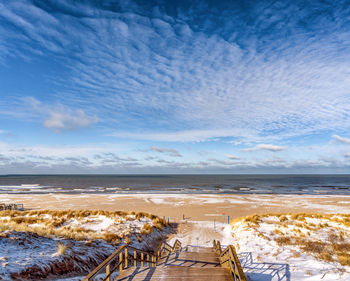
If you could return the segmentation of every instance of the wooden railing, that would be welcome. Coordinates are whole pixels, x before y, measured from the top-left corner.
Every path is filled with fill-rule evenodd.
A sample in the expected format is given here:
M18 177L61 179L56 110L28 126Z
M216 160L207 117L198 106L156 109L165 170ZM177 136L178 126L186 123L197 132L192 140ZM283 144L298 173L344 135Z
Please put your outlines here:
M23 211L24 209L23 204L12 204L14 203L10 204L0 203L0 211L7 210L18 210Z
M97 267L88 275L82 281L89 281L94 280L95 277L99 276L104 281L111 281L111 275L119 269L119 272L121 272L125 269L131 266L137 266L138 262L141 263L142 268L145 266L152 267L156 266L159 262L164 252L166 251L170 253L173 253L181 249L181 243L179 240L175 240L173 247L166 242L162 241L157 248L153 253L137 249L128 245L124 245L119 248ZM102 274L105 274L105 277L101 277Z
M227 249L222 250L220 241L213 240L213 246L214 250L219 256L219 260L222 267L225 267L229 269L233 277L233 281L246 281L246 278L243 271L234 246L230 245L226 248Z

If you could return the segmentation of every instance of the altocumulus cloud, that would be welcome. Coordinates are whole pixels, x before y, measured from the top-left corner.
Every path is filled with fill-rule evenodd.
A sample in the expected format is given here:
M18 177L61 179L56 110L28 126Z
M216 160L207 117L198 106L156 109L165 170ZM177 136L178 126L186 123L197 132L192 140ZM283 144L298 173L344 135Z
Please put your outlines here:
M183 4L176 2L174 10L170 9L163 2L120 2L88 1L71 3L67 1L8 1L6 5L0 4L1 25L0 58L4 61L9 57L27 58L48 56L54 60L65 58L61 61L68 70L68 76L55 77L55 83L66 91L66 95L52 94L64 105L71 105L71 100L86 113L95 111L112 133L117 122L124 125L116 135L126 130L129 137L143 138L132 132L151 131L145 138L164 139L172 136L157 133L169 128L169 134L180 128L180 132L184 132L187 140L201 140L209 138L232 136L247 138L270 134L279 139L335 129L348 130L350 106L348 64L350 54L345 48L350 42L350 25L347 19L350 9L344 0L335 4L313 1L306 3L299 1L259 1L250 5L228 2L223 4L206 2ZM86 126L87 122L78 122L75 117L66 119L54 115L48 125L56 130ZM225 132L216 129L219 123ZM242 128L251 131L248 135Z
M276 151L287 150L284 140L302 140L304 136L316 134L329 137L329 132L348 132L350 123L349 66L350 23L348 19L350 8L346 1L252 1L247 5L242 5L241 1L173 1L170 9L167 1L37 1L21 0L17 1L0 1L0 64L9 69L18 69L18 62L22 62L37 80L31 83L32 90L13 87L8 91L0 89L0 115L26 121L30 118L56 132L89 127L106 129L100 134L124 138L145 141L142 146L149 151L149 143L167 146L164 142L195 142L215 140L218 148L233 139L237 149L257 145L245 151ZM318 155L335 155L348 164L343 145L332 145L336 148L295 150L300 162L272 160L261 164L285 167L301 167L303 162L312 167L327 165L332 162L318 161ZM100 160L89 158L90 164L83 158L88 167L105 163L132 163L135 159L121 161L117 156L105 157ZM184 163L168 163L168 167L200 167L198 159L189 160L184 153ZM36 95L31 104L32 111L16 103L13 92L19 99L29 95ZM156 146L155 152L160 156L180 156L178 151ZM237 159L226 157L221 164L227 168L238 164ZM336 135L333 141L349 145L350 139ZM231 148L223 148L215 157L219 159ZM246 164L253 169L260 164L248 159ZM51 155L51 147L41 148L43 155ZM15 81L21 78L21 71L13 71ZM204 166L221 165L217 162L209 161ZM44 64L49 66L36 72ZM255 155L245 154L248 158ZM97 122L99 126L91 126ZM282 146L268 144L276 143Z
M241 158L239 157L234 155L228 154L224 155L227 156L225 157L231 160L237 160Z
M254 147L240 150L246 152L251 152L261 150L266 150L274 152L283 151L288 149L288 147L282 146L273 145L269 144L259 144Z
M168 173L179 172L191 173L200 172L217 172L221 173L244 172L254 173L261 172L268 172L274 169L277 171L288 169L288 173L292 173L300 172L299 168L304 172L312 172L314 168L328 170L333 169L335 165L339 166L340 170L334 169L334 171L345 173L350 169L348 158L344 158L343 148L339 146L327 147L320 147L319 151L319 155L323 155L325 151L328 153L327 158L322 159L314 158L311 159L305 155L304 159L290 160L276 157L271 159L254 159L241 161L236 159L228 160L223 160L215 158L211 158L206 161L199 161L195 159L180 158L184 161L180 162L154 157L147 157L147 159L139 159L140 155L136 153L134 157L130 157L130 151L124 150L117 145L114 146L102 144L98 146L96 144L88 146L84 145L66 146L61 147L53 146L18 146L13 144L5 143L0 141L0 173L52 173L56 172L79 173L96 173L100 172L107 173L132 173L147 172L151 173L155 171ZM339 162L331 156L342 153L342 161ZM164 152L160 152L157 148L158 155L166 154L168 149ZM345 155L350 156L350 152Z
M200 130L187 130L171 132L155 132L151 133L147 132L141 133L117 132L110 134L110 136L114 136L120 138L126 138L144 140L164 141L169 142L199 142L213 139L223 137L232 137L241 136L248 139L256 139L253 132L250 130L242 128L236 128L232 129L222 129Z
M337 135L333 135L332 138L333 138L333 142L339 143L350 144L350 138L340 137L342 136Z
M153 151L157 152L162 153L168 154L169 156L178 157L182 157L182 156L177 150L169 148L164 148L156 146L151 146L150 150Z
M57 111L51 110L49 114L50 114L49 118L43 122L45 127L53 130L57 132L64 130L75 130L81 128L88 127L93 123L97 122L97 118L91 118L87 116L83 110L76 110L68 112L69 111Z
M37 115L43 116L45 119L43 125L47 128L52 130L56 132L60 132L66 130L76 130L82 128L87 127L99 121L96 116L89 117L82 109L75 109L59 104L52 106L47 105L32 97L27 97L22 100L31 107Z

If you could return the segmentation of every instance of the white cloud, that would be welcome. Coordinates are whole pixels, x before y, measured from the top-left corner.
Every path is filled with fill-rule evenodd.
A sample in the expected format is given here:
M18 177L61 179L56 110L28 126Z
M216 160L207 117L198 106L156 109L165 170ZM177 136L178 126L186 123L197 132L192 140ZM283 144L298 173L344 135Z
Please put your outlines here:
M182 157L182 156L177 150L169 148L162 148L157 146L153 146L149 149L152 151L156 151L156 152L168 154L169 156L176 157Z
M219 165L236 167L241 166L250 166L251 164L252 163L245 162L229 161L222 160L214 158L211 158L207 160L215 163Z
M232 160L236 160L240 159L240 157L233 155L227 154L225 155L228 159Z
M26 2L1 6L0 13L6 23L17 28L16 32L0 26L0 31L6 44L0 56L22 56L35 51L33 45L43 53L65 55L65 65L72 70L69 77L55 77L56 84L65 85L69 78L70 85L68 95L56 96L62 104L69 105L72 101L88 115L95 110L112 129L115 122L129 121L137 131L153 130L144 124L151 124L154 131L141 135L129 133L129 137L157 140L195 141L223 136L238 136L246 133L223 133L215 129L218 123L223 127L238 131L247 128L255 135L263 134L283 137L290 134L301 135L306 131L317 132L333 128L348 129L350 108L348 64L349 54L342 48L349 43L349 31L342 22L342 13L346 14L347 10L334 12L339 21L329 22L327 17L315 17L313 11L303 6L303 11L291 19L288 15L300 5L291 1L284 8L285 13L280 13L279 8L273 5L268 9L270 14L258 4L250 11L253 19L249 26L255 32L246 32L243 18L234 10L223 13L218 26L215 18L207 17L205 26L211 26L210 30L198 30L193 23L195 13L201 13L200 7L193 7L188 11L182 11L180 18L171 17L160 11L155 19L134 3L125 11L109 11L93 5L52 4L58 11L51 14L45 5L38 7ZM193 131L183 135L176 133L159 133L158 124L165 125L172 130L178 124L184 124L184 128L203 128L204 135ZM59 117L48 124L56 129L82 125L77 121L65 122ZM314 25L304 33L298 22L305 22L304 18L314 17L306 24ZM83 17L66 17L62 11L70 11ZM322 26L329 26L328 32L314 34L313 30L322 30ZM262 22L272 26L269 31L263 27ZM147 122L141 122L136 116L141 116ZM243 22L240 36L237 29ZM272 27L282 26L277 30Z
M60 104L53 105L49 105L45 104L33 97L26 97L22 99L25 104L33 109L33 114L38 116L41 118L46 118L43 123L43 126L56 132L60 132L66 130L75 130L88 127L94 123L98 122L98 118L95 116L88 116L83 109L76 109Z
M48 119L44 121L43 125L47 128L51 129L57 132L64 130L75 130L81 128L88 127L92 124L97 122L97 119L88 117L83 110L79 110L61 111L56 112L52 109L49 114L50 115Z
M196 6L179 19L160 13L156 18L141 11L109 11L90 4L50 3L37 7L30 2L9 1L6 5L0 4L0 60L7 61L42 55L59 63L56 56L64 59L64 66L70 75L54 77L54 85L68 92L51 92L46 95L46 105L34 99L27 103L36 111L28 113L27 108L18 108L12 95L6 99L2 96L0 102L0 114L24 119L23 114L32 115L48 128L57 132L87 127L96 122L99 115L107 132L120 128L113 135L120 138L172 142L192 142L232 137L234 143L252 146L258 143L272 143L285 144L277 140L294 136L311 135L316 132L334 130L345 131L350 129L349 61L350 55L344 47L350 44L350 32L346 25L347 9L332 13L335 22L327 22L328 17L317 14L303 6L300 13L290 12L299 5L296 0L286 3L282 13L273 4L267 9L253 5L250 25L247 32L244 19L237 19L242 13L228 9L220 17L220 25L215 24L216 18L206 17L206 26L210 26L210 30L196 28L200 23L193 24L194 16L198 11ZM339 150L340 144L333 150L328 148L310 151L299 149L288 154L298 160L271 160L250 162L251 167L268 165L285 167L326 165L324 161L318 162L316 154L332 154L344 161L345 151ZM54 154L89 154L86 147L81 150L70 147L55 148L49 147L37 147L30 153L39 153L43 156ZM283 151L288 147L265 144L261 144L243 151ZM217 160L229 167L236 159L234 155L226 156L228 161ZM334 141L349 145L350 139L334 135ZM158 147L156 152L175 156L176 152ZM192 167L200 164L193 162L182 165ZM300 27L300 21L314 26ZM82 16L67 16L70 9L74 15ZM220 157L228 150L212 157ZM313 16L312 21L302 19ZM111 161L119 159L111 156ZM306 158L316 159L308 162Z
M337 135L333 135L332 137L334 142L348 144L350 144L350 138L345 138Z
M177 152L169 148L153 147L153 151L158 152L157 157L146 157L135 152L133 148L125 145L95 144L88 145L34 146L21 146L0 141L0 173L25 173L29 172L36 173L61 173L65 172L84 173L134 173L143 172L152 173L156 172L177 173L205 172L218 173L232 172L263 173L275 172L280 173L303 173L319 171L343 173L350 169L348 161L350 154L343 151L343 147L334 145L314 147L312 154L308 154L308 147L290 147L291 153L294 157L286 157L259 158L248 154L245 160L231 159L220 159L220 153L205 161L201 161L188 155L183 155L182 162L159 158L159 156Z
M259 144L254 147L240 150L246 152L251 152L261 150L266 150L274 152L283 151L288 149L288 147L282 146L273 145L269 144Z
M52 157L56 158L63 157L89 157L97 154L114 152L115 153L122 151L124 147L120 145L110 145L102 144L88 145L84 144L80 145L38 145L34 146L22 145L12 145L8 143L4 142L0 142L0 148L1 154L11 157L25 157L33 155L43 157Z
M175 142L180 142L203 141L212 139L220 137L235 137L256 138L256 136L252 136L248 130L244 129L239 129L225 129L203 130L188 130L172 132L148 133L141 133L119 132L115 132L109 135L114 137L147 140L160 141Z

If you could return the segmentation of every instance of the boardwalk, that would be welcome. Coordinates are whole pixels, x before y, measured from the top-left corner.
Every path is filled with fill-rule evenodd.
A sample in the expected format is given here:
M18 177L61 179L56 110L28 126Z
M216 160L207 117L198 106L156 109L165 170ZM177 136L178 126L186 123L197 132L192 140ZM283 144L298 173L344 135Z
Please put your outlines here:
M150 280L154 281L163 280L191 280L195 281L199 280L204 281L209 280L226 281L233 280L229 270L226 268L221 267L218 255L214 252L213 248L191 247L189 246L176 253L168 253L161 258L158 267L137 267L129 268L121 273L119 275L114 281L146 281Z
M173 247L163 240L153 253L148 252L126 245L120 247L85 278L84 281L92 281L102 277L104 281L140 281L181 280L204 281L208 280L223 281L247 281L243 272L234 247L230 245L223 250L219 241L213 240L213 248L205 247L188 246L182 247L181 241L175 240Z

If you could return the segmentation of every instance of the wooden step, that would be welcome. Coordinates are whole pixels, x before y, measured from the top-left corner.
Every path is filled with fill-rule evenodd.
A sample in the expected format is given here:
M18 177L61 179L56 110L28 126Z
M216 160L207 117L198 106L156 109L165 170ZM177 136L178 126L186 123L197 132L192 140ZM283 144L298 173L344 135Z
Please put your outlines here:
M158 265L170 265L175 266L196 267L220 267L220 265L218 257L215 253L211 253L185 252L181 252L179 253L175 253L167 255L162 257L159 262Z
M187 246L182 249L182 252L189 252L206 253L214 253L214 252L213 248L204 247L188 246Z
M219 264L219 260L217 255L214 253L205 253L187 252L180 252L177 258L177 260L182 261L190 261L198 263L206 263Z
M115 281L156 281L165 280L182 281L180 280L189 281L187 280L196 281L210 281L208 280L233 281L232 277L227 269L219 267L220 268L203 268L193 267L171 266L160 267L146 268L137 268L133 267L126 270L119 274Z

